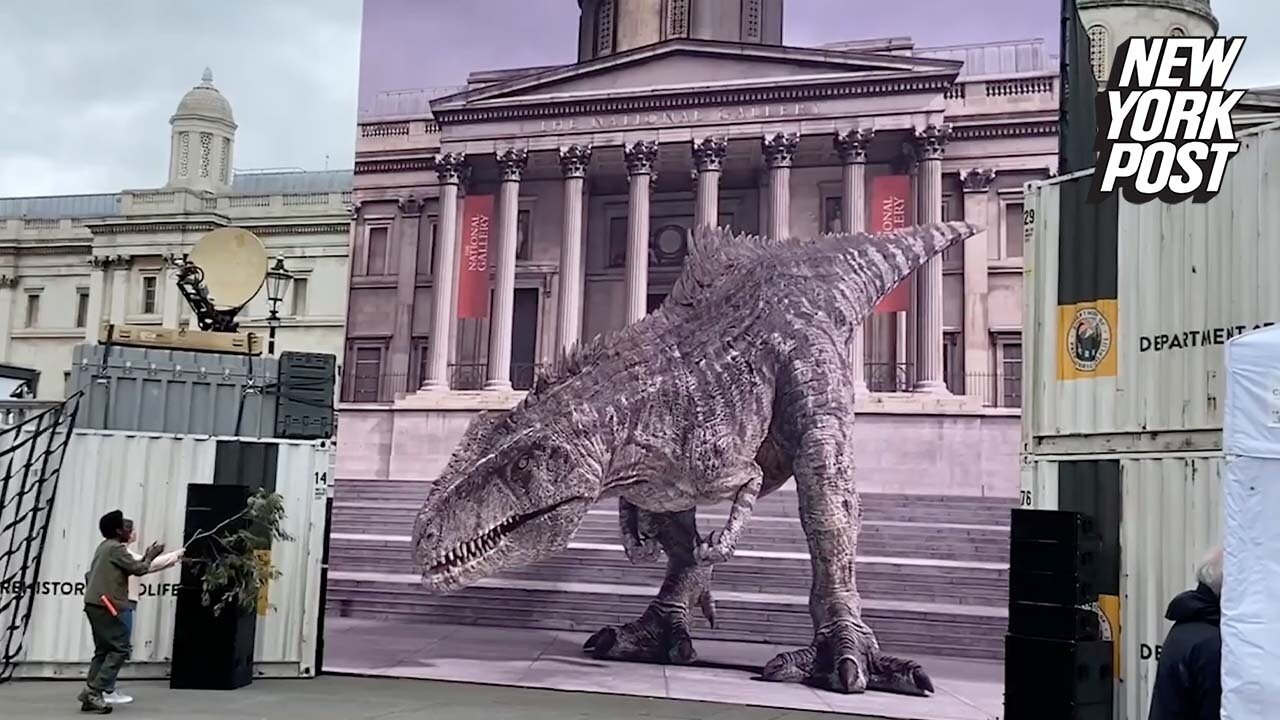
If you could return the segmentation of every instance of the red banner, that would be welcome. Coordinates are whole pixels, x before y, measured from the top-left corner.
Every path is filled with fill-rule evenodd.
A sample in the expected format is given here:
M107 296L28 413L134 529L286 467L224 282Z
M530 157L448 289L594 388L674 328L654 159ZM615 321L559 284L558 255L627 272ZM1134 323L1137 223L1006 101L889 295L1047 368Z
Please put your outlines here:
M457 291L458 295L457 310L459 318L483 318L487 316L490 287L489 241L494 219L494 197L490 195L466 195L463 208L460 265Z
M871 192L871 220L868 230L873 233L883 233L906 227L911 210L911 178L905 174L873 177ZM887 295L875 308L875 313L888 313L908 310L910 305L910 285L905 279Z

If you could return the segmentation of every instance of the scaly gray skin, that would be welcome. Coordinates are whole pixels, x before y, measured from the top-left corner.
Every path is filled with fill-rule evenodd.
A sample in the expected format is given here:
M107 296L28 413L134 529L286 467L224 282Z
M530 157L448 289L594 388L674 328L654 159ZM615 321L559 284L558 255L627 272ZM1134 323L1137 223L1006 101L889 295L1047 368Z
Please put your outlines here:
M669 297L658 311L574 351L510 413L477 417L437 480L414 525L415 553L427 590L453 591L503 569L540 560L567 545L590 506L603 497L619 497L624 544L633 561L656 557L657 545L668 555L667 577L657 597L638 621L597 631L584 647L598 658L689 663L694 657L687 618L694 604L714 618L709 587L713 565L729 559L757 499L794 477L813 573L809 603L815 638L808 647L776 656L762 671L766 680L797 681L844 693L875 689L923 695L934 689L926 673L915 662L882 654L872 631L861 619L854 560L862 513L853 482L853 406L851 345L854 332L879 300L925 261L978 231L966 223L947 223L877 235L856 234L776 241L712 230L701 232ZM694 507L733 499L726 526L702 539L695 530Z

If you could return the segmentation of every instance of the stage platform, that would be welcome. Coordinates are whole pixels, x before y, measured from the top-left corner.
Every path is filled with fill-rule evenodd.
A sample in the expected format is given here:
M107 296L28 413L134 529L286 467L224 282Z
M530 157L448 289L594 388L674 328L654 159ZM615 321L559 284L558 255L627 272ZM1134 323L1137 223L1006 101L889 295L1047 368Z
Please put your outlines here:
M580 652L588 632L406 623L386 620L327 617L325 627L325 672L376 677L409 678L722 703L844 714L862 718L902 720L999 720L1002 714L1002 667L999 662L917 657L930 673L938 691L931 697L919 698L880 693L845 696L794 684L768 683L753 679L762 665L784 648L761 644L703 640L695 642L700 660L693 666L668 666L598 661Z

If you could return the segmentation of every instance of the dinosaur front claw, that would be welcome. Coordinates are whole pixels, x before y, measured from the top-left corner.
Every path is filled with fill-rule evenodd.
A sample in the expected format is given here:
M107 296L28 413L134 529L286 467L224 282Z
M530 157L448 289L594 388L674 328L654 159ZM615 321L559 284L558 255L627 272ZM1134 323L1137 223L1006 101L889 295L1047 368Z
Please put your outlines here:
M810 647L779 654L766 665L761 674L762 679L775 682L797 682L844 694L854 694L872 690L919 696L934 692L932 681L920 665L914 661L880 653L872 636L841 628L834 636L818 637Z
M650 563L656 561L661 553L661 546L657 538L646 536L638 536L624 532L622 535L625 552L630 562L634 564Z
M700 539L693 552L694 561L701 565L711 565L726 562L734 556L735 544L727 533L721 530L712 531L705 539Z

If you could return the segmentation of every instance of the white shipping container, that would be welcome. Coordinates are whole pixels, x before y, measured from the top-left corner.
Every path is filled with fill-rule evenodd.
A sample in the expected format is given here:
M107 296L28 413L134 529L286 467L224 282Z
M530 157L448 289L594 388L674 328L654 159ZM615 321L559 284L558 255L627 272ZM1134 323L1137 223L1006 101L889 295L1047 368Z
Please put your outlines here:
M1059 204L1065 183L1090 181L1091 170L1028 184L1026 201L1029 242L1025 252L1024 361L1024 451L1036 453L1087 452L1142 450L1166 452L1221 449L1220 432L1185 434L1189 432L1221 430L1224 399L1224 342L1241 331L1280 321L1280 190L1280 122L1240 133L1242 148L1229 164L1220 194L1205 204L1151 202L1137 206L1120 199L1115 257L1069 257L1068 282L1089 282L1088 273L1114 272L1116 319L1106 329L1103 355L1114 354L1099 369L1071 370L1067 349L1078 307L1060 307Z
M270 556L283 575L268 586L266 612L258 618L255 645L255 675L261 677L310 677L316 673L317 632L321 615L321 566L324 542L326 500L332 493L333 446L330 441L288 441L88 430L76 430L68 447L59 482L47 542L43 556L32 618L15 676L22 677L83 677L94 645L83 612L83 584L91 554L101 539L96 520L107 511L118 508L135 521L138 532L138 552L157 539L173 550L183 545L187 485L213 483L218 445L229 443L267 444L276 446L275 489L284 499L286 513L283 528L294 540L274 543ZM171 657L179 567L142 577L142 593L135 616L132 657L121 677L166 678Z
M1114 460L1120 463L1120 628L1111 627L1111 639L1118 644L1119 667L1114 716L1116 720L1147 720L1160 647L1172 624L1164 618L1169 601L1180 592L1196 587L1195 568L1208 549L1222 542L1223 500L1223 457L1210 453L1143 455L1105 453L1071 458L1065 461ZM1021 472L1024 504L1042 510L1059 510L1059 471L1065 459L1026 458Z

